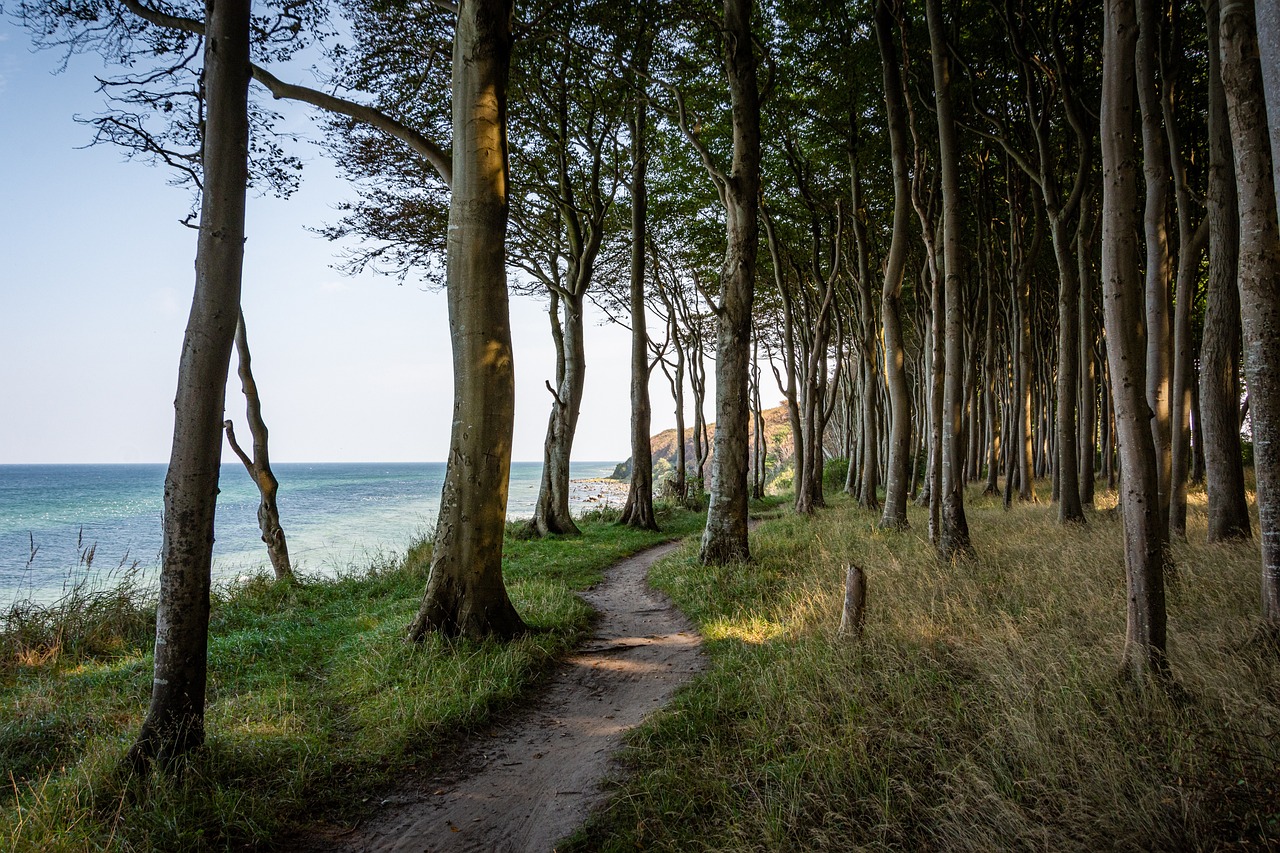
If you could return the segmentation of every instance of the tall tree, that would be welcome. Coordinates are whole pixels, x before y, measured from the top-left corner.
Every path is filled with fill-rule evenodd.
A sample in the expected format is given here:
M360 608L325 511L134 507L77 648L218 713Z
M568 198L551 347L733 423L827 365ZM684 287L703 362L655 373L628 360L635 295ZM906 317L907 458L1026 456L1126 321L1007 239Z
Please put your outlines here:
M1146 398L1146 335L1137 241L1138 228L1134 133L1134 52L1138 32L1133 0L1106 0L1104 9L1103 90L1100 120L1103 181L1102 273L1106 327L1112 330L1129 330L1108 336L1109 369L1121 458L1120 509L1123 517L1128 608L1122 671L1137 679L1167 671L1164 578L1166 552L1153 437L1148 423L1150 410Z
M1206 218L1209 225L1209 264L1200 361L1200 407L1205 450L1208 542L1251 537L1251 524L1246 496L1238 413L1240 394L1238 371L1240 356L1240 310L1237 269L1240 236L1231 135L1221 77L1219 0L1209 0L1205 7L1209 41L1208 90L1209 161Z
M1268 632L1280 634L1280 286L1280 227L1277 223L1277 202L1263 82L1253 0L1242 0L1221 5L1221 72L1233 142L1240 226L1238 277L1242 318L1242 335L1254 437L1255 470L1262 551L1262 620Z
M946 559L969 556L973 553L964 507L964 480L961 450L963 391L963 359L964 296L960 272L961 259L960 230L961 205L959 181L960 153L952 102L952 63L944 33L940 0L928 0L926 5L931 46L935 97L938 122L943 204L943 270L945 314L945 367L941 464L941 525L937 545L940 556Z
M160 592L157 614L152 694L149 709L128 760L141 770L155 761L165 764L203 743L210 581L216 500L222 448L222 420L231 351L238 317L242 273L249 141L248 92L250 77L250 0L207 0L204 33L205 122L203 129L202 187L195 288L179 366L172 451L165 483Z
M885 264L881 301L881 316L884 334L885 366L891 411L884 507L880 523L882 527L903 528L908 526L906 511L911 429L911 405L905 365L905 351L901 305L904 274L907 256L911 193L908 165L906 105L900 62L895 46L896 30L894 8L890 0L877 0L875 7L875 33L881 58L887 124L893 173L894 202L891 239Z
M511 637L525 629L505 590L501 564L514 424L514 379L507 285L505 243L508 214L508 163L506 139L506 89L511 53L512 0L460 0L454 41L452 95L453 158L447 244L448 307L453 346L454 402L451 441L427 587L419 612L409 627L409 637L417 640L433 629L451 635Z

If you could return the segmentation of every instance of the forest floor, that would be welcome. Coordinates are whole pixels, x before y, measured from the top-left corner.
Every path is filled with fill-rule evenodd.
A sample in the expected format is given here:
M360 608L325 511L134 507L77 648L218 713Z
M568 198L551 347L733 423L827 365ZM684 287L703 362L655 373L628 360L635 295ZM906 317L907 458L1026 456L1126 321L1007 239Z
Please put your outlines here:
M645 580L650 566L682 546L677 542L657 546L623 560L605 571L605 579L581 594L598 615L586 643L566 657L532 703L479 733L447 773L415 780L385 795L383 808L370 820L351 830L323 829L302 840L311 848L367 851L548 850L579 827L606 795L603 784L616 768L614 760L626 734L704 666L699 634L664 594L654 591Z

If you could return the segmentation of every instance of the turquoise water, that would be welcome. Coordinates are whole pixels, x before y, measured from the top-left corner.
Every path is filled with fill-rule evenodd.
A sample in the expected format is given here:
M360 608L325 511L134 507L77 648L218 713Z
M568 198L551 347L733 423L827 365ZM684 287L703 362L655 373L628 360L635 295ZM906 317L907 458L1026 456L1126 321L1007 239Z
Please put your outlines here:
M137 560L144 579L154 579L160 547L165 465L0 465L0 604L20 598L50 599L62 592L70 570L82 564L81 553L93 547L91 576L101 584ZM280 482L278 501L292 560L304 573L366 567L374 555L399 553L435 526L444 472L444 463L338 464L291 463L272 466ZM223 464L215 528L214 577L224 581L269 566L257 525L258 492L241 465ZM531 516L542 473L542 463L513 463L508 511L511 519ZM576 479L607 477L615 463L573 463L570 474ZM596 490L577 489L577 508L583 507Z

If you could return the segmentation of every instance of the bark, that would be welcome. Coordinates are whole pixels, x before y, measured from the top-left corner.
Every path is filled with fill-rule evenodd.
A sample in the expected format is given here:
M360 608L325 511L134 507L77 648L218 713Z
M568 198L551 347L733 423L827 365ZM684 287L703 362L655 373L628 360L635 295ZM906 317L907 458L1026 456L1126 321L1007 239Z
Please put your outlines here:
M720 564L749 559L747 516L748 383L751 321L758 236L757 218L760 180L760 103L751 25L752 0L725 0L724 13L726 51L725 64L728 76L733 129L733 166L722 182L726 214L727 247L722 275L721 302L719 307L716 370L716 428L707 523L701 542L700 560L704 563Z
M544 461L540 488L531 525L537 535L581 535L570 513L570 470L571 454L584 391L585 365L584 331L581 299L552 291L549 312L557 354L557 382L555 387L547 385L553 399L544 446ZM633 455L633 478L638 466ZM559 308L563 303L563 317Z
M1093 347L1096 337L1094 321L1094 294L1096 287L1091 259L1096 220L1095 208L1092 203L1092 193L1088 193L1082 200L1080 219L1076 237L1076 248L1079 277L1079 343L1078 354L1080 361L1079 440L1079 492L1082 506L1092 506L1095 498L1095 472L1097 452L1097 376Z
M1132 0L1105 0L1101 129L1104 192L1103 199L1102 273L1106 327L1133 332L1108 337L1109 368L1121 458L1121 485L1120 504L1124 527L1127 599L1127 625L1122 672L1136 679L1167 673L1164 585L1165 544L1153 438L1149 424L1150 410L1145 394L1146 341L1142 307L1143 295L1137 244L1137 154L1133 139L1134 50L1137 32Z
M1270 130L1270 140L1277 207L1280 208L1280 168L1275 168L1275 164L1280 162L1280 4L1272 0L1265 0L1256 9L1256 19L1257 37Z
M244 318L242 310L239 314L235 335L235 344L238 357L238 372L246 402L246 416L252 438L252 457L242 450L235 438L232 420L225 421L224 428L229 444L240 459L260 492L260 502L257 514L262 540L265 544L277 580L293 581L294 577L289 556L285 534L280 523L277 501L278 482L272 471L269 459L268 430L261 413L261 403L254 377Z
M1237 0L1220 8L1221 71L1233 144L1241 238L1238 271L1245 367L1252 409L1255 469L1262 550L1261 608L1263 623L1271 632L1280 631L1280 287L1280 232L1266 108L1262 98L1263 84L1252 0Z
M194 293L179 364L172 449L165 485L160 588L157 616L152 690L149 710L127 760L141 772L154 763L167 764L204 743L204 717L207 671L210 578L226 384L238 313L242 275L249 132L248 115L250 4L247 0L209 0L206 5L204 72L206 107L202 161L204 178Z
M1209 224L1209 266L1200 360L1200 400L1201 428L1204 438L1208 542L1251 538L1251 524L1246 496L1238 413L1240 394L1238 367L1240 356L1240 296L1236 281L1240 234L1232 140L1221 76L1219 2L1212 0L1205 6L1209 46L1209 162L1206 218Z
M905 351L901 312L903 282L908 248L908 232L911 200L909 179L905 98L900 65L894 41L894 20L889 0L877 0L875 12L875 30L881 58L894 183L894 210L891 240L886 260L881 302L881 317L884 335L885 371L888 388L890 413L885 499L880 523L882 527L906 529L908 525L906 506L910 475L911 407L905 364Z
M1167 523L1171 476L1171 355L1170 294L1171 266L1167 214L1170 202L1169 187L1170 181L1169 154L1162 125L1162 84L1168 83L1158 79L1162 9L1157 0L1136 0L1139 32L1135 55L1138 93L1141 109L1142 159L1146 190L1143 225L1146 241L1147 400L1153 414L1150 426L1155 447L1162 519Z
M453 354L454 386L453 425L431 567L423 602L407 634L414 641L435 630L450 636L511 638L526 627L509 600L502 577L502 556L514 421L514 381L506 274L505 242L508 213L508 165L506 141L506 87L511 55L512 0L461 0L455 34L453 64L453 181L447 237L447 292Z
M648 155L646 138L647 112L644 102L640 99L635 108L630 127L632 162L631 187L632 211L632 235L630 281L630 308L632 331L631 366L631 409L632 475L627 497L620 522L635 528L653 530L658 529L653 507L652 455L650 442L651 424L651 406L649 396L649 367L645 298L645 274L647 199L646 178ZM641 74L647 70L642 56Z
M973 556L973 552L964 507L964 481L962 448L964 333L964 295L960 275L961 253L960 237L961 233L959 183L960 153L951 100L951 62L945 41L940 0L928 0L927 4L938 126L943 208L943 249L945 320L945 351L941 478L940 532L937 545L939 554L944 560Z

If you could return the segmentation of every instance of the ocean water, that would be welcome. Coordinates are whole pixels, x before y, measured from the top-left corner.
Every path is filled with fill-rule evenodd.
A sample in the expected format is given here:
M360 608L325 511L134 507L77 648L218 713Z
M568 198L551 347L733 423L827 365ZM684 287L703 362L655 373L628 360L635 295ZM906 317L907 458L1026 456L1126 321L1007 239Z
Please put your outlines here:
M137 465L0 465L0 606L18 599L50 600L61 594L73 568L83 572L83 556L92 548L91 580L103 585L136 561L142 582L154 583L159 560L165 464ZM365 567L377 555L403 554L408 545L431 530L436 522L445 463L333 464L282 463L272 466L280 482L278 502L292 560L303 572L326 572ZM240 464L223 464L215 526L214 579L225 581L269 567L257 524L258 491ZM542 474L541 462L518 462L513 464L507 516L513 519L531 517ZM571 465L571 476L577 480L610 476L615 463L582 462ZM575 510L598 502L599 489L582 486L574 490Z

